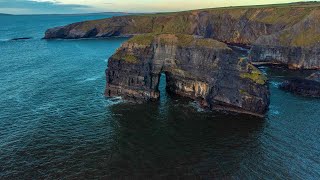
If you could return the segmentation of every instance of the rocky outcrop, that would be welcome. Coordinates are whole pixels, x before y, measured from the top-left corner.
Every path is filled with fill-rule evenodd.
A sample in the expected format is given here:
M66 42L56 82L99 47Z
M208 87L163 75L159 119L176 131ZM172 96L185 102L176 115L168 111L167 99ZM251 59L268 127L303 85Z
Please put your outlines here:
M317 72L312 74L306 78L292 78L283 82L280 86L280 89L294 93L298 95L309 97L320 97L320 72Z
M155 101L159 99L160 94L158 89L161 72L166 74L167 90L175 94L194 99L200 102L202 106L214 109L221 109L251 114L262 116L267 111L269 103L269 90L266 81L266 77L256 68L244 59L238 59L237 55L225 44L212 39L206 39L195 37L190 35L172 34L165 34L159 35L148 34L144 35L137 35L122 45L113 56L109 59L107 73L107 84L105 95L110 97L115 96L121 96L126 99L136 102Z
M297 79L293 79L287 80L280 85L280 89L291 92L298 95L309 97L320 97L320 84L319 82L306 79L302 79L296 78Z

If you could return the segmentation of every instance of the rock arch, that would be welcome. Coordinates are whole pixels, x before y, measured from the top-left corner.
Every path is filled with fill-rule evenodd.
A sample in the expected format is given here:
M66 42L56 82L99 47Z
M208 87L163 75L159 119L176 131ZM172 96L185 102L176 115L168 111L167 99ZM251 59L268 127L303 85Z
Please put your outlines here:
M145 34L147 35L139 35L134 37L122 45L113 56L109 59L108 68L106 72L107 78L106 96L121 96L126 99L137 102L151 101L159 99L160 94L158 89L161 73L166 73L167 77L167 89L175 94L191 98L199 101L204 106L213 109L221 109L247 113L261 116L267 111L269 103L269 90L266 83L266 79L262 73L244 59L238 59L236 54L225 44L212 39L195 38L194 36L186 35L165 34L161 35Z

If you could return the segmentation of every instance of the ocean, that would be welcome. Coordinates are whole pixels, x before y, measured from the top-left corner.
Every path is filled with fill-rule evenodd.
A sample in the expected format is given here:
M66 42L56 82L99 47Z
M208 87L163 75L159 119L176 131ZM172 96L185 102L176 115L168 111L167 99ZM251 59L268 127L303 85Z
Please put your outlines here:
M108 59L127 38L120 38L73 40L41 40L46 29L52 27L85 20L104 18L122 14L97 15L56 15L0 16L0 179L158 179L198 178L205 179L219 178L226 179L320 179L320 100L301 97L279 90L278 86L281 81L292 76L308 76L310 71L293 71L275 67L259 67L270 78L271 100L270 110L265 118L261 118L224 112L210 112L202 109L194 102L188 99L173 96L165 92L165 74L160 78L161 101L142 104L131 104L119 98L105 98L103 94L105 87L105 71ZM11 38L32 37L28 40L10 41Z

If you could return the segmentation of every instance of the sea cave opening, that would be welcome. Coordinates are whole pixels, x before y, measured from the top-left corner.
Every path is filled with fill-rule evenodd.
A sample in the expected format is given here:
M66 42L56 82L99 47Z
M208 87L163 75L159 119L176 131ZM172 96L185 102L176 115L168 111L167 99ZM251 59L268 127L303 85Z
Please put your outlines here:
M167 76L165 72L162 72L159 77L159 82L158 89L160 93L160 101L161 103L165 103L166 102L168 98L167 85Z

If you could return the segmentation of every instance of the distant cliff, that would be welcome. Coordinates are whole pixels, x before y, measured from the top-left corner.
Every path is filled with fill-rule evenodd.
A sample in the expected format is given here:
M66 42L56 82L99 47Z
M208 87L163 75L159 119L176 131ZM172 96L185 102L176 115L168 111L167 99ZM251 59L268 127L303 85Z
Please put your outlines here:
M267 78L256 68L244 59L238 59L238 56L225 44L212 39L205 39L183 34L162 34L160 35L150 34L135 36L125 43L117 51L108 61L107 78L106 96L120 96L131 101L138 102L158 100L160 94L158 89L160 76L161 72L166 74L167 90L175 94L191 98L199 101L202 106L212 109L220 109L245 113L261 116L267 111L269 104L269 89L267 83Z
M276 33L259 37L253 44L250 55L250 60L260 63L276 63L287 64L289 68L296 69L320 69L320 9L314 9L309 13L300 21L292 26L286 28Z
M320 38L320 25L319 21L320 9L320 3L314 2L308 3L299 3L259 6L222 8L212 9L197 10L173 13L166 13L142 15L131 15L98 20L81 22L72 24L65 26L48 29L45 34L45 39L66 38L64 39L87 38L98 38L118 36L130 36L138 34L151 33L163 34L168 33L176 33L200 36L206 38L212 38L222 42L246 45L252 45L250 60L254 62L265 63L277 63L288 64L290 68L296 68L315 69L320 68L320 58L319 54Z

